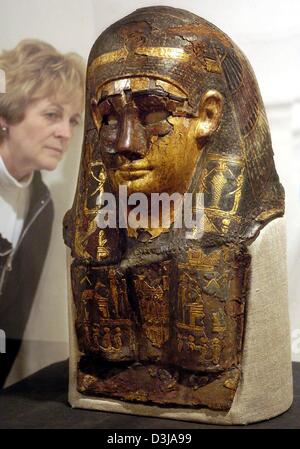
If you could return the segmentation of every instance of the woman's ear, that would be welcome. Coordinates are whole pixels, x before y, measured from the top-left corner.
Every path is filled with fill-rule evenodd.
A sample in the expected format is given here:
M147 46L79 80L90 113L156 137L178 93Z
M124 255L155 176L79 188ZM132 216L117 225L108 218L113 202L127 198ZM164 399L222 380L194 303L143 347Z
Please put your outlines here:
M92 98L91 103L91 109L93 120L99 134L102 122L102 117L99 111L98 104L97 100L94 98Z
M9 130L7 121L1 115L0 118L0 133L1 141L8 136Z
M223 106L223 97L218 91L214 90L209 90L202 97L199 109L199 115L198 122L195 133L196 133L196 138L200 138L207 137L211 135L215 132L219 125L222 114Z
M1 129L3 127L8 128L8 124L5 118L1 116L0 117L0 125Z

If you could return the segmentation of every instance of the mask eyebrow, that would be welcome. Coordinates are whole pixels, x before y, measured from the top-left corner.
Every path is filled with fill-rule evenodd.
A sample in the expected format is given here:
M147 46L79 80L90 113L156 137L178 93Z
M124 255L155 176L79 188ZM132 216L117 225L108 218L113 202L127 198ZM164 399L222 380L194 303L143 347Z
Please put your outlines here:
M177 115L186 115L186 98L172 95L161 89L156 89L136 91L132 91L129 89L115 95L111 95L106 97L100 102L98 104L99 111L101 115L105 115L113 113L121 114L127 104L131 104L141 110L141 112L146 111L152 112L161 109L167 110L170 114Z
M143 97L150 96L154 96L168 99L176 101L183 103L186 99L186 97L180 97L173 94L167 92L161 89L157 88L158 89L152 89L141 91L134 91L132 94L133 98Z
M136 106L140 106L143 107L143 106L151 108L152 107L166 107L166 102L167 104L166 98L157 96L158 95L146 93L145 94L135 95L133 95L133 100Z
M105 98L105 99L98 103L98 109L101 115L106 115L114 113L120 114L126 105L132 102L131 98L126 95L123 93L121 94L112 95L110 96Z
M148 112L154 112L159 110L163 110L167 111L171 114L177 115L184 107L185 100L181 97L178 102L178 100L170 99L169 95L157 95L157 91L150 91L152 92L147 91L147 92L137 92L133 94L134 102L137 108L141 110L142 113L143 111Z
M112 110L112 106L111 102L107 99L104 100L99 102L97 107L101 115L105 115L110 113Z

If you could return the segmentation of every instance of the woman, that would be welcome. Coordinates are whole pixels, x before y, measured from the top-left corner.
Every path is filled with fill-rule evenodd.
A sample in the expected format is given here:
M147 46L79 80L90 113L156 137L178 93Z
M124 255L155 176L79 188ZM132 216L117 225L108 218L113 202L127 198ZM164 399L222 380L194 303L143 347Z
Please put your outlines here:
M64 55L57 52L51 45L35 40L24 40L13 49L0 54L0 68L5 72L6 82L6 93L0 95L0 327L6 334L6 354L0 354L0 386L2 385L17 354L43 266L49 243L53 218L53 205L49 191L42 180L40 170L54 170L66 151L74 130L79 123L83 106L83 98L85 78L83 62L79 56L72 53Z

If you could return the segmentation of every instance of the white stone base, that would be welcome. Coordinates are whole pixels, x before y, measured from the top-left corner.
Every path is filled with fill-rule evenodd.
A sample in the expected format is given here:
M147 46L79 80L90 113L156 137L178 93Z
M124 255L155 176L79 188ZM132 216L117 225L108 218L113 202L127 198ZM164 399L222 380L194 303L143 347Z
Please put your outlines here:
M261 232L259 236L248 249L252 257L251 266L251 287L247 303L246 322L242 367L242 377L231 408L228 412L211 411L207 409L169 408L137 404L111 399L85 396L79 393L76 388L76 382L78 354L77 341L74 328L74 305L69 281L69 317L70 339L70 364L69 401L72 407L172 419L225 425L238 424L246 424L268 419L283 413L291 406L293 398L289 319L288 314L285 226L284 218L279 218L268 224Z

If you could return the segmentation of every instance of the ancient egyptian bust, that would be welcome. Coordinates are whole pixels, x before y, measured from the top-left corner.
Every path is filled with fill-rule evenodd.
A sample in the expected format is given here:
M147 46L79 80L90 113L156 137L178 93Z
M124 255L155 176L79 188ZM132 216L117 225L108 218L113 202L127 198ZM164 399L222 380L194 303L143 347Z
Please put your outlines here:
M71 278L76 336L78 346L77 389L82 395L117 399L121 401L163 406L206 407L212 410L229 411L242 373L243 337L247 315L251 262L248 248L267 224L284 213L284 193L275 169L268 122L255 77L246 58L226 34L203 19L187 11L166 7L151 7L138 10L109 27L95 42L89 57L87 77L85 134L77 189L73 206L66 214L64 222L64 238L72 253ZM149 197L153 193L204 193L204 231L200 238L186 238L186 229L160 226L153 228L149 225L139 229L115 227L102 229L97 225L102 195L107 192L114 194L118 203L119 186L126 187L127 194L144 193Z

